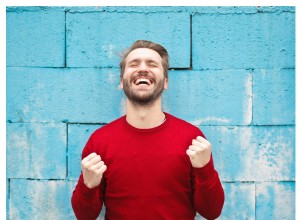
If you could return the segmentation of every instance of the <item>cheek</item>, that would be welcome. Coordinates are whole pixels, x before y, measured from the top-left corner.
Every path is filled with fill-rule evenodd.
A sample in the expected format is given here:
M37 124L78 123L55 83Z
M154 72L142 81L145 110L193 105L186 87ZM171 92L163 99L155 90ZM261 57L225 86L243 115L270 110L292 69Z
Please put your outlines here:
M126 79L129 80L130 78L130 76L131 78L134 73L136 71L132 68L126 68L123 74L122 79Z

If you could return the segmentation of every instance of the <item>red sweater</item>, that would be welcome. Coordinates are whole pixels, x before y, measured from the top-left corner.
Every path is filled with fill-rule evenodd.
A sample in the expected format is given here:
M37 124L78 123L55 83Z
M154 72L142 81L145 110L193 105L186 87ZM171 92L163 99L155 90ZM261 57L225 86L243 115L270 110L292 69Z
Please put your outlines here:
M80 220L96 219L102 209L103 201L106 209L105 219L114 220L148 220L171 219L190 220L194 219L197 212L207 219L215 219L220 215L224 201L224 192L217 172L214 168L212 156L209 163L202 168L193 168L186 152L193 139L200 135L204 137L203 133L196 127L165 112L167 120L160 126L149 129L138 129L128 124L124 116L108 124L97 130L92 134L82 152L82 159L93 152L99 154L107 166L100 185L92 189L87 188L83 182L82 173L72 196L72 206L76 217Z

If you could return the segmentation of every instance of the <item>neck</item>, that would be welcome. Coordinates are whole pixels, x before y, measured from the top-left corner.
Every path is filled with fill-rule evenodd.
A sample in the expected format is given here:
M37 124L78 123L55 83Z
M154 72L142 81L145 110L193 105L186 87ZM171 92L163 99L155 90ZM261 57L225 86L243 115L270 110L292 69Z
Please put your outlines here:
M132 103L127 99L126 104L126 119L128 123L137 128L143 129L152 128L159 126L163 121L165 118L165 116L162 110L161 101L161 99L159 99L149 106L139 106L135 105Z

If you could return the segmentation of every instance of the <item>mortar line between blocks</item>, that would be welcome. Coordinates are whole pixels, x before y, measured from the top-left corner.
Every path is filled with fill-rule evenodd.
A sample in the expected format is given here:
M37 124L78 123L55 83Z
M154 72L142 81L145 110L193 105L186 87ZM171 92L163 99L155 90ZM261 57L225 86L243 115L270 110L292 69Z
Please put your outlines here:
M11 189L10 188L10 184L11 186L10 181L11 181L10 178L7 180L7 186L6 187L7 189L6 190L8 195L6 195L7 199L7 203L6 206L7 212L8 210L7 216L9 216L9 212L10 212L9 208L10 198L10 193L11 195L10 191Z
M194 69L193 68L193 64L192 60L193 56L192 49L192 14L190 14L190 70Z
M69 149L68 144L68 128L69 126L68 125L70 124L66 123L66 179L68 179L68 152L69 150L68 147Z
M257 218L256 214L257 215L256 209L257 211L257 184L258 183L254 182L254 216L256 220Z
M254 91L253 93L254 85L253 87L254 81L254 72L252 69L251 74L251 103L252 101L251 106L251 120L250 125L253 125L253 121L254 107Z
M64 51L64 66L66 69L67 65L67 20L66 22L67 15L67 11L65 11L65 37L64 35L65 40L64 45L65 43L64 48L65 46Z

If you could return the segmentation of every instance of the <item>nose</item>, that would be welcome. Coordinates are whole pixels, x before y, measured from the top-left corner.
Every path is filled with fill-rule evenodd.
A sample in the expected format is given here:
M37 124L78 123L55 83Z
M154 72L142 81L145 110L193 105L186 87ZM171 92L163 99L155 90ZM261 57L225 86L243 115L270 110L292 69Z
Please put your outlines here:
M142 72L148 72L147 64L145 62L141 62L139 68L139 70L137 71Z

